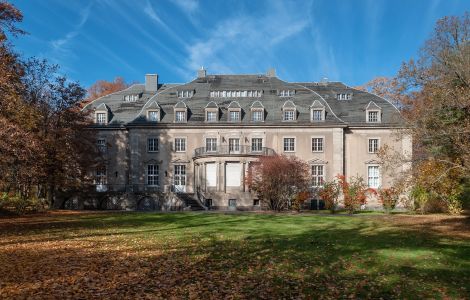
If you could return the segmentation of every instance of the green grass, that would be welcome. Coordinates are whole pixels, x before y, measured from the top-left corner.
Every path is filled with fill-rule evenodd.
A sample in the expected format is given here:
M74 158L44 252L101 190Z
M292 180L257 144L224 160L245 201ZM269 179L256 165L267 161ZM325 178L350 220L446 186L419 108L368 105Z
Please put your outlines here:
M114 295L118 298L129 297L223 298L229 295L239 298L405 298L470 298L470 241L467 236L455 235L452 229L442 233L432 229L439 224L432 220L422 226L417 226L409 221L420 216L379 216L375 215L343 216L268 214L176 213L108 213L106 214L60 215L38 218L24 218L21 224L15 218L0 225L0 278L9 278L0 287L0 293L13 298L34 295L74 296L85 298L98 295ZM461 218L444 220L446 225L451 226L456 222L457 231L468 230L468 221Z

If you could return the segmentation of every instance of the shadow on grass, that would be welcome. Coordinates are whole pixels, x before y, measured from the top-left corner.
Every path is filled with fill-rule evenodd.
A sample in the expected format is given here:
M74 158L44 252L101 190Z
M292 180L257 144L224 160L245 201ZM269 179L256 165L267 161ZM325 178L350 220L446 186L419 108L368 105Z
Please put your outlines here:
M0 285L0 294L13 298L36 296L91 298L102 296L122 298L130 297L223 298L234 294L241 298L298 298L302 296L309 298L435 298L443 297L468 298L470 294L470 246L468 241L451 241L439 235L404 226L391 227L363 218L328 218L312 216L192 214L131 214L84 217L72 222L63 222L68 225L63 231L73 231L75 235L59 235L67 244L61 244L59 236L51 236L53 243L46 246L0 249L0 277L5 279ZM34 236L42 231L37 227L30 235L26 226L21 233ZM95 239L109 235L112 239L100 242ZM51 229L44 225L42 234ZM92 230L84 234L79 234L84 230ZM113 232L102 232L109 229Z

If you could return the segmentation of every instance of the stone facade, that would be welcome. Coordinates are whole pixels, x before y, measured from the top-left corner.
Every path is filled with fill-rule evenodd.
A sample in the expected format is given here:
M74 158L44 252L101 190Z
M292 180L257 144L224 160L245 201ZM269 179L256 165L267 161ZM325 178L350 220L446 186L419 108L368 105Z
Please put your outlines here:
M202 208L248 210L259 209L256 195L249 192L244 180L249 165L261 155L284 154L297 156L314 166L321 166L321 180L330 180L338 174L344 174L348 177L359 175L372 184L388 187L393 179L382 173L377 158L376 149L386 144L403 153L411 153L411 140L395 135L403 125L398 110L385 100L376 96L350 88L340 83L290 83L280 80L271 73L267 75L208 75L204 72L198 72L198 78L186 84L174 85L147 82L96 100L84 108L98 123L97 114L104 113L106 121L92 127L97 133L105 160L100 179L97 179L97 190L103 193L120 193L135 203L126 208L139 209L137 195L150 192L154 209L182 209L190 205ZM254 110L262 111L262 120L256 119ZM126 95L138 95L133 101L126 101ZM147 76L146 80L156 80L158 75ZM379 205L372 200L368 206L373 207ZM378 111L375 115L368 116L369 111ZM410 166L397 166L404 170Z

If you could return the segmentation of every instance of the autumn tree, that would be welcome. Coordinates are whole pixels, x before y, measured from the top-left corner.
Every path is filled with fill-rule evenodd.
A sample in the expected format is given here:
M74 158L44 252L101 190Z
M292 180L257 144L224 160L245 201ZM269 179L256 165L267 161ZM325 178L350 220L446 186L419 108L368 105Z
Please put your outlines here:
M123 90L130 86L130 84L126 83L122 77L116 77L113 81L99 80L89 87L87 91L87 96L84 102L84 104L88 103L100 97L116 92Z
M291 209L297 201L305 201L311 182L307 163L294 156L275 155L273 156L264 156L260 158L255 162L250 165L246 181L252 191L257 194L263 206L268 209L279 211Z

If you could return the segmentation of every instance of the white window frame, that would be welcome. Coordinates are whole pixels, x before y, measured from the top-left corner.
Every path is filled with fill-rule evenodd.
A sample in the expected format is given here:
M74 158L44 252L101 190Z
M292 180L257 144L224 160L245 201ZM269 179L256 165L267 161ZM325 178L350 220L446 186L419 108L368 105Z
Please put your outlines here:
M206 122L217 122L218 120L217 111L215 110L208 110L207 108L206 113Z
M264 109L256 108L257 109L252 109L251 112L252 116L251 121L254 122L264 122ZM261 117L262 118L255 118L255 114L256 115L259 113Z
M375 109L373 110L367 110L366 115L366 119L367 123L381 123L381 111L379 110L375 110ZM377 114L377 119L375 120L371 120L370 116L372 112Z
M186 137L175 137L174 142L174 146L175 152L186 152L186 147L187 149L186 141L187 141Z
M326 177L326 168L325 164L313 164L310 166L312 182L312 187L322 187L324 184ZM321 174L319 174L320 166L321 168Z
M205 151L208 152L217 152L218 144L217 138L215 137L206 137L205 140Z
M153 110L147 110L147 120L151 122L159 122L159 114L160 116L159 110L155 110L155 109ZM155 115L155 119L154 119L151 117L154 113Z
M288 108L284 109L283 110L283 118L282 120L286 122L291 122L296 120L296 109Z
M380 138L372 137L374 138L368 138L367 149L368 149L368 153L372 154L376 154L380 148ZM377 140L376 147L375 152L374 149L371 149L372 144L370 143L373 141Z
M103 154L107 153L107 145L106 138L99 137L97 140L97 146L99 153Z
M99 111L95 112L95 123L99 125L106 125L108 122L108 113L105 111ZM104 118L101 118L102 117Z
M311 121L314 122L321 122L325 120L325 109L317 108L312 108L311 111ZM315 117L315 113L317 112L320 113L320 119L316 119Z
M240 122L241 120L241 109L229 109L229 121L232 122ZM238 114L238 118L234 119L233 117L232 119L232 113L236 113Z
M147 138L147 152L152 153L158 152L159 150L159 139L155 137L151 137ZM152 141L154 142L151 142Z
M187 121L187 110L175 110L175 123L186 123ZM178 114L179 115L182 114L183 118L178 118Z
M324 152L325 148L325 137L321 136L312 136L311 139L311 148L312 152L316 153L320 153ZM314 146L317 146L318 148L318 145L321 145L320 149L314 149ZM319 140L322 142L320 143L315 143L314 140Z
M260 137L252 137L251 140L251 152L262 152L263 150L263 141L264 139ZM256 144L255 142L256 139ZM255 146L257 147L254 147Z
M148 164L147 167L147 180L146 182L147 186L159 186L159 165L157 164Z
M367 184L369 188L379 188L381 185L381 170L379 165L377 164L368 164L367 167ZM377 175L371 175L371 169L373 168L377 170ZM375 179L377 184L371 184L371 180L372 181L375 181ZM374 182L372 182L372 183L376 183Z
M240 138L236 137L230 137L229 139L228 137L229 147L229 153L236 152L240 152Z
M283 152L295 152L296 150L296 138L294 137L283 137ZM286 142L287 139L293 139L293 144L291 145L287 145ZM290 151L290 146L293 146L293 149L291 150ZM287 151L286 148L286 144L289 148Z

